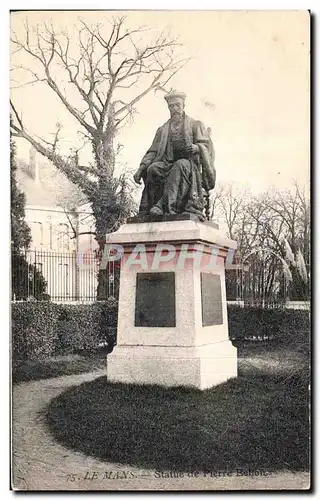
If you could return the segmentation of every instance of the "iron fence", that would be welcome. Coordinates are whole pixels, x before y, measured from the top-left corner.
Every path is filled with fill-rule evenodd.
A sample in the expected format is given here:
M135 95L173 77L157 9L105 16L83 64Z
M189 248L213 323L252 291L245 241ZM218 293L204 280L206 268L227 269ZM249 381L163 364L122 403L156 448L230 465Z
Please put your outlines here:
M76 252L61 253L36 250L31 250L21 253L12 253L11 260L12 292L12 300L47 300L69 302L87 301L91 302L97 300L97 293L99 266L99 259L94 252L88 252L84 255ZM100 281L99 292L99 298L104 299L117 294L117 269L114 262L109 262L104 272L104 278Z
M92 302L98 300L104 300L110 297L118 298L120 269L118 261L107 263L106 269L100 270L100 259L93 249L85 253L69 252L62 253L37 250L30 250L23 253L12 253L11 264L12 288L12 300L50 300L59 302ZM262 288L257 286L255 270L248 267L226 272L226 282L227 300L240 305L267 308L287 307L288 301L291 297L288 293L288 288L283 277L278 287L273 288L267 296Z

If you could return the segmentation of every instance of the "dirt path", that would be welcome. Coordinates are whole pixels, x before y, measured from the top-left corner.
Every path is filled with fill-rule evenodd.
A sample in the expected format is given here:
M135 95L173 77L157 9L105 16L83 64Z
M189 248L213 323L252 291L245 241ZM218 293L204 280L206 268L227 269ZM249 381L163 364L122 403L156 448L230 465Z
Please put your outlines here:
M102 462L79 453L68 450L56 442L50 434L43 415L44 410L51 399L56 396L66 388L105 375L105 371L97 371L88 374L74 375L19 384L13 387L12 416L12 441L13 453L12 460L13 488L17 490L174 490L198 490L299 489L309 489L309 474L287 472L265 476L245 477L235 471L231 477L223 477L223 470L219 477L202 476L198 477L169 477L159 478L157 472L150 470L144 470L118 464Z

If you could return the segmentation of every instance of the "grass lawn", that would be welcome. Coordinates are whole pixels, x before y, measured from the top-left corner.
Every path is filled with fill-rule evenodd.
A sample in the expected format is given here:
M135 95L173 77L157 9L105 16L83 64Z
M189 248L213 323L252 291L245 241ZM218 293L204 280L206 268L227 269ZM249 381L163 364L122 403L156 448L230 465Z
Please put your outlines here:
M99 356L95 355L89 356L73 355L59 356L41 360L14 361L12 364L12 379L13 383L17 383L35 380L57 377L67 375L90 372L106 367L107 354Z
M269 353L265 345L259 356L247 350L245 359L239 363L239 377L211 389L203 391L184 388L165 388L157 386L141 386L110 383L103 377L70 389L51 401L47 413L47 420L52 433L63 445L103 460L158 470L187 471L232 471L239 467L263 471L290 470L309 470L309 377L308 360L284 350L278 354L278 365L266 360L274 361L277 355Z

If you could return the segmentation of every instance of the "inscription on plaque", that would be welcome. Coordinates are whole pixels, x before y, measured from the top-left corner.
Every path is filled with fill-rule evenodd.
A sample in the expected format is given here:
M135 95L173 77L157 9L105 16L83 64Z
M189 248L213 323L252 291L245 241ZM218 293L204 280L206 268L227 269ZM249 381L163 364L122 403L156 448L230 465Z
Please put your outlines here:
M176 327L175 300L175 272L161 272L159 273L138 273L136 279L135 323L135 326L146 327Z
M221 289L221 280L219 275L212 274L208 273L201 273L201 286L202 308L202 326L210 326L223 324L222 306Z

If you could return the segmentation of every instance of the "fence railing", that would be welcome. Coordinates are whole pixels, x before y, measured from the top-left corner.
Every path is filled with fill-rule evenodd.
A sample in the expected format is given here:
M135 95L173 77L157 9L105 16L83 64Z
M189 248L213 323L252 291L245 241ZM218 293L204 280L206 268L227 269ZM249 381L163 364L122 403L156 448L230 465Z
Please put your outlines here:
M95 301L97 297L97 291L99 267L99 259L92 251L84 256L74 252L64 253L31 250L21 253L12 253L11 263L12 279L12 300L45 300L74 302L81 301ZM111 261L104 271L103 290L99 292L105 298L115 295L115 265Z
M69 252L62 253L37 250L30 250L23 253L12 253L11 263L12 273L12 300L48 300L60 302L92 302L98 300L104 300L110 297L118 298L119 276L119 261L107 263L106 269L100 270L100 261L95 251L89 251L85 253ZM227 281L227 300L238 304L242 303L246 306L262 307L266 309L272 308L287 307L289 298L275 294L267 298L257 294L251 282L245 279L238 271L233 277L230 273ZM297 307L301 308L301 304L296 305L296 301L290 303L289 307ZM98 291L98 277L100 271L99 287Z

